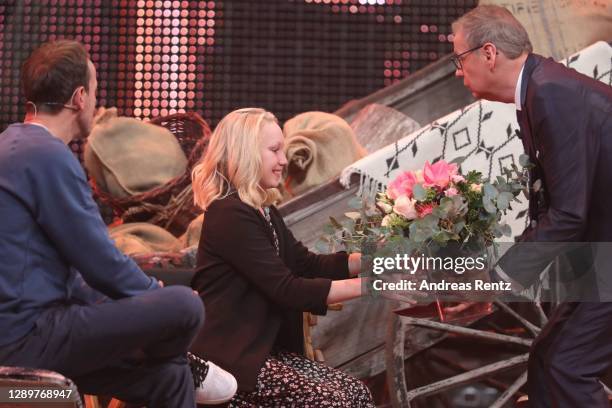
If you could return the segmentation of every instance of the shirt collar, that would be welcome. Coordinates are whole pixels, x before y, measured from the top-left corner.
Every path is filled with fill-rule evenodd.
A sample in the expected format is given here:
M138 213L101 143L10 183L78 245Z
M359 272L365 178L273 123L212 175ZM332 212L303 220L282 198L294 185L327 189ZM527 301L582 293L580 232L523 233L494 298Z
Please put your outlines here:
M518 77L516 86L515 91L515 96L514 101L515 99L516 110L520 111L522 106L521 95L522 81L523 73L525 66L525 62L522 66Z
M28 125L32 125L40 127L44 129L48 132L51 133L48 128L44 125L40 123L31 121L25 121L24 124Z

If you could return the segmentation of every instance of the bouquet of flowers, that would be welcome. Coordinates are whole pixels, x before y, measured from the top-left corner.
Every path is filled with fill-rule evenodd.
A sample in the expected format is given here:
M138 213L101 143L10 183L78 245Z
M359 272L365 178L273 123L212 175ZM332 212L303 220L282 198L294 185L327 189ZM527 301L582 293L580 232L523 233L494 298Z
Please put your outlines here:
M460 175L458 163L441 160L433 163L426 162L423 168L416 171L405 171L389 183L385 191L378 193L374 203L365 203L354 200L351 204L357 211L346 213L347 219L340 222L332 218L326 230L327 234L319 241L320 249L343 245L349 252L360 251L364 255L363 259L385 258L392 259L399 254L405 254L413 259L422 258L426 263L421 263L408 274L400 274L399 280L394 277L394 273L377 275L375 279L396 283L409 279L413 282L426 282L447 285L421 294L420 301L435 300L417 310L412 307L397 309L396 313L410 315L422 313L428 316L438 316L441 322L447 320L441 300L476 299L477 293L471 292L469 284L460 285L471 280L488 280L488 271L496 255L495 239L504 236L511 236L511 227L501 220L521 192L527 194L527 174L525 170L530 166L527 156L522 155L520 160L523 170L514 165L492 181L484 180L480 172L474 170ZM473 303L483 307L474 313L490 314L490 303ZM467 258L483 261L480 267L467 267ZM434 267L430 267L425 258L443 260L445 265L434 263ZM452 289L454 282L465 291ZM473 318L473 311L460 318ZM453 273L445 272L447 261ZM421 285L415 287L422 291Z
M480 172L470 171L462 176L459 172L457 163L440 160L434 163L426 162L423 168L416 171L405 171L390 182L384 192L378 193L374 203L351 203L358 211L346 213L347 220L340 222L332 218L326 230L326 236L319 241L320 248L331 245L342 244L350 251L359 251L364 243L369 241L391 245L399 240L410 243L412 250L444 247L451 243L459 244L463 248L483 249L491 246L496 238L511 235L511 227L502 221L503 216L521 192L527 193L527 173L515 165L505 171L505 175L486 182ZM525 168L529 167L527 156L521 156L521 163Z
M424 242L430 239L442 245L450 241L487 247L491 245L495 238L511 234L510 227L501 221L501 217L522 189L522 185L510 183L502 177L492 183L484 183L480 172L471 171L464 176L458 173L458 165L441 160L432 164L426 162L424 168L415 172L405 171L389 184L385 192L378 194L376 205L384 215L381 221L381 226L405 231L408 238L415 242Z

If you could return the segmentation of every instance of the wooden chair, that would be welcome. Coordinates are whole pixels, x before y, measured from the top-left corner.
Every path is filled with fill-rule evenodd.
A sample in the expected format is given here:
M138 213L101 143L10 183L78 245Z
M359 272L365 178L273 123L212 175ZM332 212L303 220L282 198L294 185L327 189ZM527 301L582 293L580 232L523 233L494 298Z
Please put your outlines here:
M311 328L317 324L317 316L312 314L308 312L303 312L303 326L304 344L304 348L305 356L309 359L314 361L323 362L325 361L325 357L320 349L314 349L313 342L312 344ZM328 310L335 311L340 311L343 307L343 303L336 303L328 306Z

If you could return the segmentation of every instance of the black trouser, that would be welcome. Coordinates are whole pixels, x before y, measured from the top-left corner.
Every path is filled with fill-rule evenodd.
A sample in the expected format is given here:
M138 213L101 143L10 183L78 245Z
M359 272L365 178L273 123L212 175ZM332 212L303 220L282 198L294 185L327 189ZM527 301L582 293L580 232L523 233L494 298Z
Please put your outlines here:
M9 345L0 347L0 365L20 366L40 368L56 371L73 380L81 392L90 394L111 395L127 402L144 404L151 408L162 407L195 407L194 386L186 356L186 352L204 320L202 300L188 287L174 286L150 291L138 296L94 305L64 305L51 308L43 312L32 331L23 338Z
M612 363L612 302L584 303L563 303L556 309L548 323L533 344L530 354L528 372L528 387L530 407L539 408L553 407L558 408L599 408L608 407L608 400L599 379L603 377Z

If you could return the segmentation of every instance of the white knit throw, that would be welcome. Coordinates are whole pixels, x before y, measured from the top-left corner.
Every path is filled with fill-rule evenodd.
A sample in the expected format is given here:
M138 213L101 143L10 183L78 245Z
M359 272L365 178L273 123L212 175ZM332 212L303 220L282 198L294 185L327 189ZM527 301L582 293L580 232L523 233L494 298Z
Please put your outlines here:
M483 176L490 179L502 174L502 169L509 168L512 162L519 166L518 158L523 152L523 147L517 132L518 128L515 105L481 100L445 116L395 142L372 153L344 169L341 175L340 182L348 189L352 174L360 174L359 194L366 197L373 197L377 191L381 191L402 171L422 169L426 160L432 162L438 159L449 161L459 157L465 157L460 169L463 174L473 169L482 172ZM598 42L561 62L582 73L612 86L612 46L604 42ZM513 235L521 234L526 225L527 202L521 194L521 202L512 204L513 210L506 214L505 220L512 228Z

